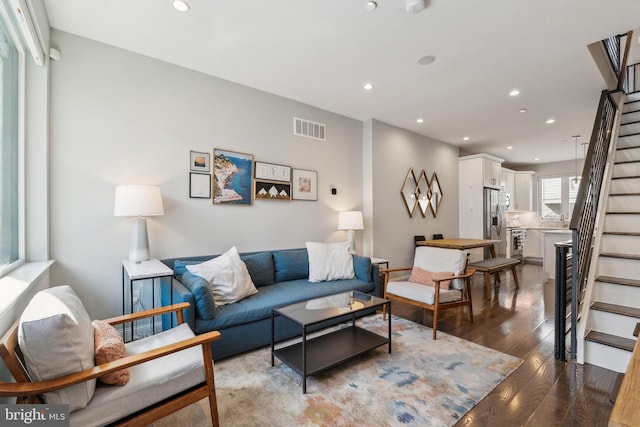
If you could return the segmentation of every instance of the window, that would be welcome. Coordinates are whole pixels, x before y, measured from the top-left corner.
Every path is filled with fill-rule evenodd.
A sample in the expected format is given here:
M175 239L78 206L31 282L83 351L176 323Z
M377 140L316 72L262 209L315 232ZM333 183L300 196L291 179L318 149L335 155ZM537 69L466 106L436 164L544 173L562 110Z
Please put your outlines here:
M22 56L12 38L8 27L0 14L0 276L19 262L22 255L21 251L20 186L21 179L19 126L20 120L20 77Z
M539 179L539 195L540 217L544 220L569 220L573 211L580 181L580 177L568 176L560 177L547 177Z

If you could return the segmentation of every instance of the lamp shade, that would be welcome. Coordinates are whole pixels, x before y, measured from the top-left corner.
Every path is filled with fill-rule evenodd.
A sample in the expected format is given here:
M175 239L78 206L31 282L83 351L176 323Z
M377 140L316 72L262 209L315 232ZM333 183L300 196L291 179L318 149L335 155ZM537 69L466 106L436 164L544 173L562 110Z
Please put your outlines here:
M115 197L114 216L152 216L163 215L164 211L160 189L158 186L144 185L120 185L116 187Z
M363 215L361 211L345 211L339 213L338 224L338 230L360 230L364 229L363 219Z

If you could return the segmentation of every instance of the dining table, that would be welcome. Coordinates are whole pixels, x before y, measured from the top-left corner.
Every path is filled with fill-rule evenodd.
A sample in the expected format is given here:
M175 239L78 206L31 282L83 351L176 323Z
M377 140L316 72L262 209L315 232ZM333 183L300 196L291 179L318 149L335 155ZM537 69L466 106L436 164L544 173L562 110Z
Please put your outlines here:
M495 244L499 243L501 240L485 239L459 238L448 238L446 239L440 239L417 241L416 244L420 246L427 246L445 248L464 250L478 248L488 248L492 258L496 258Z

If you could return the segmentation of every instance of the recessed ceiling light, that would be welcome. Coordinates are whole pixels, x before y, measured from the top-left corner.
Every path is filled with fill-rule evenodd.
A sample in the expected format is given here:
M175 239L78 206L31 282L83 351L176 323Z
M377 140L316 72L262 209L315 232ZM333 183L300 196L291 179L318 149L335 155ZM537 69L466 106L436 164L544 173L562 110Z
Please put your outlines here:
M514 149L512 148L514 147L510 146L505 147L509 150Z
M516 89L513 90L508 94L513 97L514 96L516 96L520 94L520 91Z
M373 89L373 84L371 83L366 83L363 85L363 89L368 91Z
M186 1L182 0L173 0L172 5L176 10L182 12L186 12L190 10L190 6Z
M420 124L424 122L425 121L421 118L419 118L415 121Z
M436 59L435 56L431 55L425 55L417 60L418 64L421 65L427 65L432 64L435 60Z
M526 113L528 110L525 108L521 108L519 111L519 113Z
M546 120L547 125L548 124L552 124L555 123L555 119L549 118L551 119Z
M533 161L538 161L541 159L537 157L533 159L535 160Z
M463 137L464 142L465 141L469 141L470 138L468 136L464 136L466 137Z
M367 1L365 4L365 9L368 11L372 11L376 9L377 7L377 2L375 1Z

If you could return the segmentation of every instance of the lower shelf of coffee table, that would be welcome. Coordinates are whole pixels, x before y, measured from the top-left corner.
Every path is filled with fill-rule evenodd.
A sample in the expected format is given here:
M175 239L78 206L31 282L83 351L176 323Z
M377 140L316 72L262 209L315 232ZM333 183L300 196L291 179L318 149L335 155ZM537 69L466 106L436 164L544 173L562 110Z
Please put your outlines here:
M293 370L302 376L309 376L330 368L377 347L390 343L388 338L355 326L350 326L316 337L307 340L305 345L306 361L306 368L303 372L302 363L303 359L302 342L274 350L274 355Z

